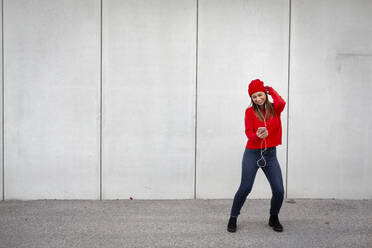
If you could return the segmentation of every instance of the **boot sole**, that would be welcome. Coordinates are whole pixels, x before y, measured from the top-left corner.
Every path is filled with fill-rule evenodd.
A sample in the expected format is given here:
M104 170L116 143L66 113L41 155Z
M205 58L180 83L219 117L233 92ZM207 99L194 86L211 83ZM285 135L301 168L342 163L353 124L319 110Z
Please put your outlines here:
M269 222L269 226L272 227L273 230L277 232L281 232L284 230L282 229L276 229L273 225L273 224Z

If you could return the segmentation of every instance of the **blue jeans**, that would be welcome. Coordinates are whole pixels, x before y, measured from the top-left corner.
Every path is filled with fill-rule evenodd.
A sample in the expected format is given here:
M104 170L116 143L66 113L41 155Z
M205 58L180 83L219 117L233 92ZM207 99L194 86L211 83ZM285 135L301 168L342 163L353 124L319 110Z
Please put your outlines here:
M242 169L241 182L238 191L236 192L231 210L231 217L238 217L241 209L249 193L251 192L258 168L257 161L261 158L261 154L260 149L250 149L246 148L244 152L242 163ZM284 191L282 175L281 170L276 154L276 147L269 147L263 154L264 159L265 157L266 162L266 166L261 168L262 169L270 184L272 192L270 215L278 215L283 201L284 195Z

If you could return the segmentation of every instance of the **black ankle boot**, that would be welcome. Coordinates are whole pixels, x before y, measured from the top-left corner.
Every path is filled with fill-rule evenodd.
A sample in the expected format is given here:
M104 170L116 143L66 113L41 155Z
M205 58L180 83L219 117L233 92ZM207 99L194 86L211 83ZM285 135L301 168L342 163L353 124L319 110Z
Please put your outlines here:
M236 226L237 228L236 222L237 224L237 218L235 217L230 217L228 224L227 229L229 232L236 232Z
M283 228L279 221L278 215L271 215L269 220L269 224L272 228L273 226L273 230L278 232L282 232L283 230Z

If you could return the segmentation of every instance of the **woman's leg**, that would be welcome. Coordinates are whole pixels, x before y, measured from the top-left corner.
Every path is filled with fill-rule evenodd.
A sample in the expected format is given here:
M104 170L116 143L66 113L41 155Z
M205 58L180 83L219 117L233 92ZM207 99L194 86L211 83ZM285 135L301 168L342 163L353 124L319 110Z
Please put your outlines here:
M241 182L238 190L235 195L233 203L231 210L231 217L238 217L241 209L249 193L251 192L252 188L258 168L256 163L257 157L257 152L254 150L246 148L243 156L242 165Z
M278 215L284 198L284 189L282 175L281 170L276 154L276 149L275 149L269 153L267 157L265 156L266 161L267 159L267 166L262 168L270 184L272 192L270 215Z

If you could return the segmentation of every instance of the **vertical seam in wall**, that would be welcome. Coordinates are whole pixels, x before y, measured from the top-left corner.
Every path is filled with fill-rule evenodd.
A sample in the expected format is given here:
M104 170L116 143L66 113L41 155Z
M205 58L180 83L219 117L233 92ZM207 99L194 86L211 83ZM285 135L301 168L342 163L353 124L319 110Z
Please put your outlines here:
M288 44L288 79L287 98L287 103L288 101L287 108L287 136L286 155L286 184L285 197L287 200L288 196L288 156L289 148L288 150L289 138L289 113L290 101L289 103L290 97L290 61L291 41L291 0L289 0L289 25Z
M100 10L100 116L99 114L100 118L99 124L100 126L100 130L99 137L100 135L99 141L100 139L99 145L100 150L99 154L100 178L100 200L102 200L102 14L103 0L101 0L100 3L101 3Z
M4 17L3 5L3 1L5 0L2 0L1 4L2 6L1 16L2 20L2 38L1 36L2 42L2 87L2 188L2 199L4 202L5 198L5 178L4 174L5 174L4 155L4 110L4 20L3 15Z
M196 182L197 156L197 114L198 92L198 14L198 5L199 1L197 0L196 1L196 53L195 64L196 62L195 69L196 69L195 74L195 121L194 126L195 124L195 145L194 150L195 148L194 155L194 199L196 199Z

